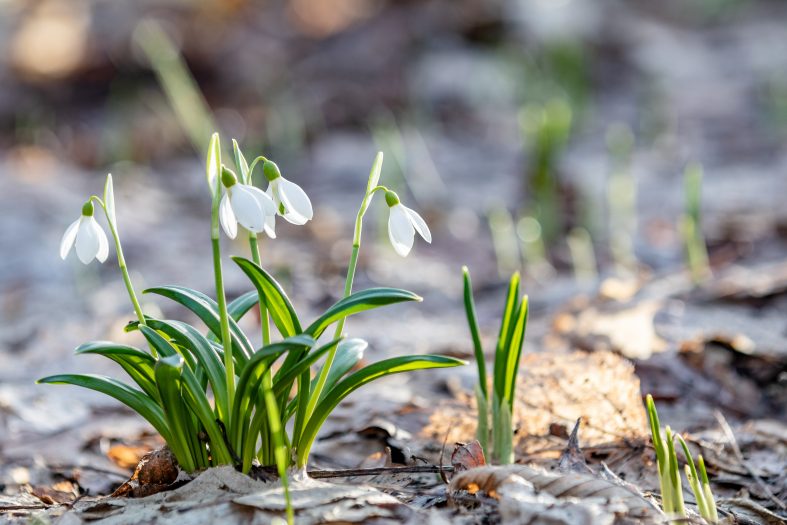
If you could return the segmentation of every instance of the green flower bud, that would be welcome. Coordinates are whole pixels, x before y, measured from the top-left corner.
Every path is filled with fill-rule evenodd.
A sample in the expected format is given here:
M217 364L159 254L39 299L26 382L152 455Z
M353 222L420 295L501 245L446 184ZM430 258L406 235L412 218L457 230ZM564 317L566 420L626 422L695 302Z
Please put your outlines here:
M94 212L94 206L91 199L87 200L89 201L86 201L82 208L82 215L86 217L90 217L93 216Z
M263 173L268 181L272 181L282 176L278 167L273 161L265 160L263 164Z
M221 176L222 184L227 188L229 188L236 184L238 181L236 174L231 170L222 165L222 171Z
M392 207L396 205L401 203L400 202L398 195L394 192L389 190L386 190L385 195L385 200L388 206Z

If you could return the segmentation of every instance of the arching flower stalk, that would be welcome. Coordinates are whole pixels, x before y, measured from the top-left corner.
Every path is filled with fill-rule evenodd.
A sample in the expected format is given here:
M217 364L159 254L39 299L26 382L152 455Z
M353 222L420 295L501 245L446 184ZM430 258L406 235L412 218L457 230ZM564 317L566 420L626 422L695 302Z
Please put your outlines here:
M367 188L356 217L354 230L352 250L345 282L343 297L348 297L352 292L352 287L356 270L361 241L363 218L370 205L375 193L384 190L387 203L391 210L391 215L389 219L389 237L397 253L402 256L406 256L412 248L415 229L427 242L431 242L431 234L424 220L414 211L401 204L397 194L385 187L378 185L383 161L383 152L378 152L371 169L367 183ZM334 361L335 349L329 353L317 379L311 399L306 411L306 418L311 417L321 394ZM341 338L346 320L342 318L337 323L333 338Z
M145 318L135 292L128 270L117 229L112 175L108 174L105 184L103 200L97 196L92 195L83 206L81 217L72 223L66 230L61 240L60 249L60 258L65 259L73 246L76 245L77 256L83 264L89 264L94 258L102 263L108 258L109 250L109 243L105 233L94 217L94 203L98 204L104 212L110 232L113 238L119 265L126 289L140 324L145 324Z

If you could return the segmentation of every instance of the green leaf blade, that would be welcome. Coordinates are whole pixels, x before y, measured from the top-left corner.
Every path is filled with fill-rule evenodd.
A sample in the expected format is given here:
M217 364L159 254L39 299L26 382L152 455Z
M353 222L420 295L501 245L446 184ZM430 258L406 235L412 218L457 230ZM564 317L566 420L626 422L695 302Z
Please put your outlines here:
M398 303L410 301L422 301L421 297L407 290L381 287L382 288L373 288L354 293L336 303L332 306L306 329L305 333L317 338L333 323L341 319L355 314L364 311Z
M284 338L291 337L303 332L293 305L280 285L270 274L252 261L241 257L231 257L253 283L269 312L274 323Z
M297 448L298 466L302 466L308 456L312 444L322 424L335 407L348 395L367 383L386 376L410 371L451 367L466 365L467 362L451 357L436 355L410 355L386 359L370 365L352 374L334 386L317 406L312 416L307 423L299 439Z
M165 441L169 441L171 435L161 407L152 399L140 391L112 378L91 374L61 374L41 378L36 382L40 384L63 384L82 387L99 392L112 397L130 408L145 419L161 434Z
M143 293L151 293L165 297L174 301L190 310L204 323L216 338L220 338L221 332L220 317L216 301L201 292L183 286L171 285L145 289ZM230 319L230 333L233 350L233 355L241 357L241 367L253 351L252 344L237 324L234 319ZM237 306L245 307L248 297Z

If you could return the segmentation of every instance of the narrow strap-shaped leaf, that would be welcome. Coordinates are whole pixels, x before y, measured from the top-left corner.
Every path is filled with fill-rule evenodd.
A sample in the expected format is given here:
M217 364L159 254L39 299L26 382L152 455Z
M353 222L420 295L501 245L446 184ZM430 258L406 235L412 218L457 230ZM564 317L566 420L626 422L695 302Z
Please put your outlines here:
M298 378L298 385L296 391L296 407L295 416L292 433L292 438L293 442L298 443L302 434L304 428L307 422L307 414L310 397L310 374L308 370L304 370Z
M181 346L193 354L207 375L216 403L217 412L220 419L225 419L229 414L229 409L227 395L227 389L223 363L212 347L210 342L196 329L185 323L178 321L149 320L148 327L164 332Z
M229 303L227 307L228 314L236 323L254 306L258 304L259 300L258 292L256 290L252 290L238 297Z
M170 285L146 289L143 293L152 293L166 297L182 305L191 311L202 320L214 336L219 337L221 333L220 320L217 303L213 299L201 292L181 286ZM248 359L253 350L251 343L234 320L230 318L230 332L234 355L241 355Z
M307 348L314 344L314 339L307 337L299 336L295 338L287 339L281 342L268 345L262 348L253 355L242 372L237 384L236 395L233 403L231 421L237 421L245 413L248 406L254 403L259 381L270 366L280 355L294 348ZM238 442L240 438L239 432L233 432L233 442ZM234 425L236 431L240 425Z
M95 354L104 356L118 363L124 370L147 395L158 402L158 391L155 385L154 371L155 359L149 354L134 347L106 341L93 341L81 345L75 350L75 354Z
M520 277L518 271L512 275L509 285L496 348L493 375L493 386L498 397L502 399L505 395L505 368L507 361L507 351L510 347L510 337L512 333L518 306L517 301L519 290Z
M386 359L370 365L352 374L333 387L321 402L317 405L312 416L306 424L297 445L298 465L302 466L308 456L312 444L319 430L327 417L345 397L360 387L370 382L385 376L410 371L437 368L453 367L467 364L468 362L451 357L436 355L410 355Z
M67 384L86 388L97 391L114 398L133 410L149 422L162 436L168 443L171 438L170 430L160 406L146 394L112 378L91 374L64 374L45 377L36 382L43 384Z
M476 433L476 438L479 442L486 457L490 457L489 442L489 402L485 394L482 393L478 384L474 390L476 399L478 416L478 423Z
M480 392L485 400L488 400L486 366L484 353L480 337L476 312L472 289L472 285L468 268L465 266L463 269L463 295L466 315L473 342L474 354L476 360L479 379L479 386Z
M515 398L516 382L527 323L529 306L528 296L524 296L521 300L516 322L514 326L513 334L507 354L508 360L506 366L505 389L505 398L508 403L510 412L513 413L513 406Z
M181 375L182 367L173 365L173 363L183 363L179 355L161 358L155 368L156 381L165 415L172 433L172 439L168 443L182 468L188 472L193 472L197 467L195 457L196 450L194 444L191 425L188 424L190 415L181 395Z
M278 399L289 393L295 380L305 371L306 371L321 357L335 347L344 341L340 339L337 339L325 345L308 353L302 359L286 370L282 370L275 376L273 384L273 390L274 394ZM348 370L345 365L341 365L346 369L339 377ZM337 359L339 356L339 350L337 347ZM336 365L339 359L333 362ZM331 372L333 372L333 366Z
M226 445L223 434L217 423L209 402L196 377L190 369L184 366L183 357L177 355L159 360L159 366L170 366L178 370L183 383L181 392L184 399L191 410L198 419L208 435L212 455L218 464L232 464L233 458Z
M273 321L283 337L290 337L303 332L293 305L280 285L270 274L252 261L241 257L232 257L234 261L249 278L257 289L259 296L263 298L266 307L270 313Z
M264 451L273 438L266 433L270 427L265 415L266 409L261 402L258 394L263 392L263 376L272 360L281 355L281 349L287 346L288 358L297 352L301 355L308 355L308 358L290 365L283 364L274 378L274 388L282 400L281 406L284 407L295 377L308 373L309 366L328 351L335 346L336 342L332 342L312 352L307 352L315 343L313 339L303 334L266 346L254 355L249 365L248 380L241 379L244 388L239 388L235 404L243 418L234 435L234 440L243 452L243 470L247 472L259 435ZM256 364L252 361L267 359L263 364L264 368L252 371ZM242 391L244 399L238 403ZM281 421L286 422L289 416Z
M346 374L360 362L363 357L364 350L369 346L365 340L358 338L351 339L337 340L338 341L335 357L318 401L323 399L328 391ZM321 370L311 382L310 392L314 393L314 388L321 371Z
M174 345L157 331L148 325L140 325L139 328L142 334L160 356L167 357L178 354L178 350L177 345Z
M310 334L317 339L329 325L341 319L363 311L407 301L422 301L421 297L409 291L395 288L373 288L354 293L347 297L340 300L332 306L306 329L305 333Z

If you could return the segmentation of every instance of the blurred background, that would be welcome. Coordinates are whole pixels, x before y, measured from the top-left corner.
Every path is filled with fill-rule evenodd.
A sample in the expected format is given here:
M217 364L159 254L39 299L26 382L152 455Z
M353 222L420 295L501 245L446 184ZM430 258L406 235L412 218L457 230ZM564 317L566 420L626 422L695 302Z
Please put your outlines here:
M220 130L228 165L230 140L236 137L248 159L264 153L311 196L316 218L302 228L279 221L278 239L263 242L263 262L281 278L306 319L340 297L355 215L375 152L385 152L382 180L427 219L435 239L431 247L419 239L407 260L398 257L387 242L385 205L376 200L367 218L357 287L383 284L411 289L425 297L424 304L351 319L347 330L373 343L367 358L422 350L471 356L461 302L461 264L470 266L478 292L481 322L492 338L507 277L521 270L533 304L526 353L547 349L555 317L570 300L602 293L629 298L647 282L656 281L673 290L735 267L753 268L774 303L755 303L754 319L768 306L773 324L755 327L772 338L758 344L777 357L774 379L785 362L784 320L787 242L787 4L778 0L665 0L660 2L599 0L171 0L124 2L73 0L0 0L0 443L7 455L20 454L32 434L52 435L115 404L77 389L34 386L37 377L62 371L116 373L98 358L73 358L71 349L87 339L127 339L121 328L132 316L112 250L108 263L82 266L72 254L64 264L57 256L60 237L90 193L100 194L106 173L114 175L120 234L136 288L174 283L212 292L208 193L204 180L204 154L211 131ZM228 293L235 297L250 287L227 259ZM145 297L146 311L183 317L182 309ZM657 346L648 338L627 355L646 359ZM384 395L406 397L407 378L396 378ZM733 385L726 399L710 386L705 392L711 403L736 402ZM772 414L775 406L761 396L760 414ZM227 244L229 252L246 254L243 243ZM662 385L674 399L683 390ZM472 383L473 369L461 372ZM571 338L563 346L583 346Z

